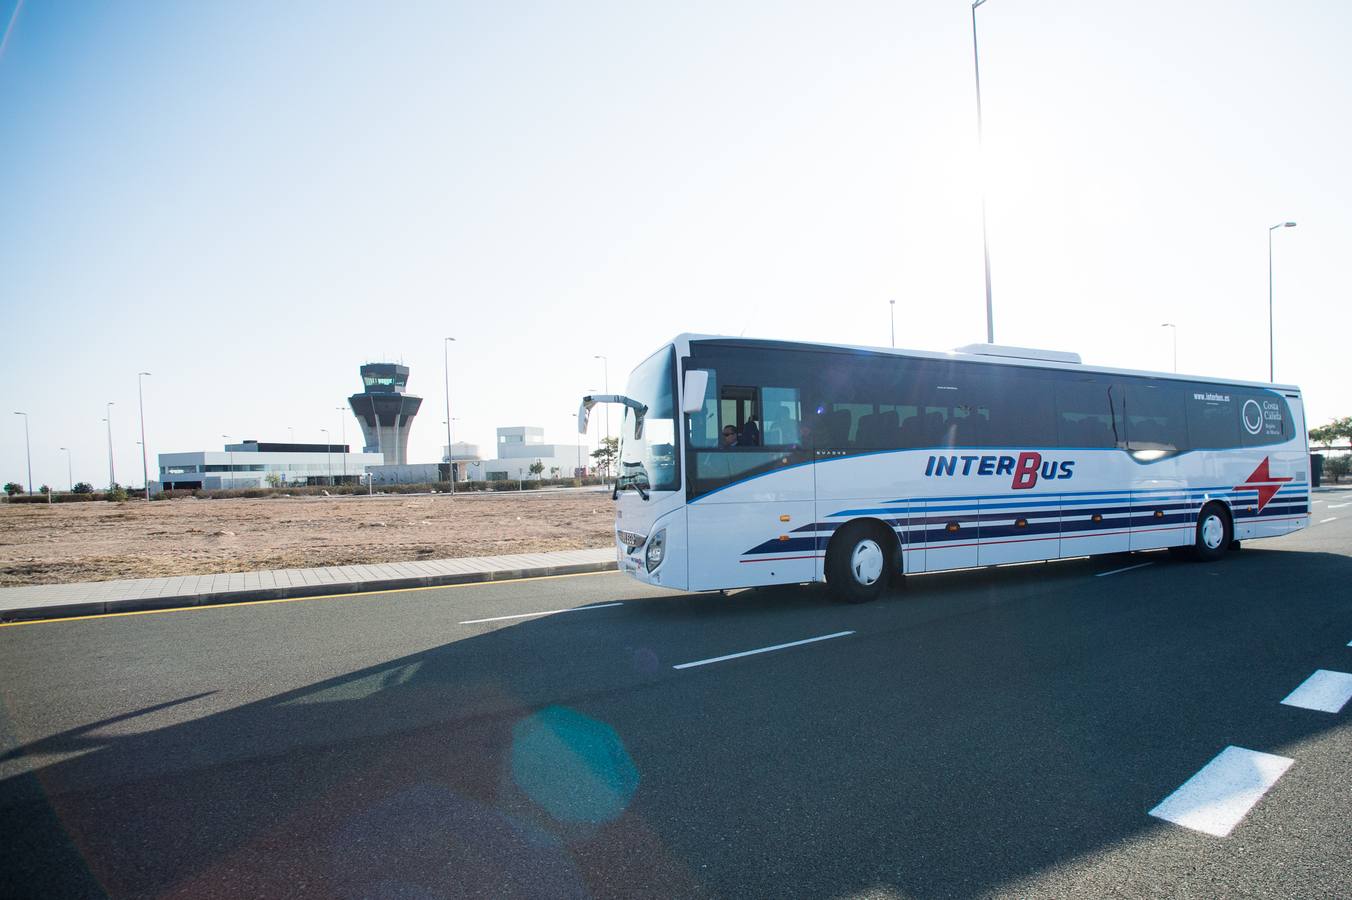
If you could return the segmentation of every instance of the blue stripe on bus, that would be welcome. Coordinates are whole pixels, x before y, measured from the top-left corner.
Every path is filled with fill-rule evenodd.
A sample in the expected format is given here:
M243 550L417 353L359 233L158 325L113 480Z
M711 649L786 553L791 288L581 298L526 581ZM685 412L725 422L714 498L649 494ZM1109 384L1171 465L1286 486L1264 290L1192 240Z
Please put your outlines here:
M1123 498L1133 503L1144 504L1182 500L1197 501L1231 497L1236 493L1250 494L1257 492L1257 487L1249 488L1205 488L1188 491L1158 491L1084 492L1084 494L1117 495L1131 495ZM974 509L1031 509L1041 507L1087 506L1105 502L1108 497L1086 497L1082 499L1011 502L1000 504L983 504L979 506L926 506L922 508L929 512ZM830 514L830 518L869 515L892 514L905 510L905 506L888 506L848 509ZM928 503L972 501L984 498L947 498L943 500L932 500ZM885 501L889 503L902 504L920 503L926 501L914 500L910 501ZM1008 494L995 496L990 499L1010 499ZM1062 496L1084 496L1071 494ZM1302 491L1301 498L1306 496Z
M1062 518L1045 515L1040 519L1030 519L1023 528L1013 524L996 525L987 523L1009 519L1010 515L970 516L904 521L895 519L888 522L904 545L922 543L940 545L952 542L1026 536L1043 536L1079 533L1099 530L1118 531L1123 529L1192 524L1195 520L1195 508L1185 505L1172 505L1163 516L1154 516L1154 510L1108 507L1103 515L1117 515L1114 519ZM823 532L813 536L767 541L747 551L742 555L759 555L807 550L824 550L835 530L846 523L814 523L795 529L795 534L810 531ZM1236 519L1251 519L1305 514L1309 511L1306 503L1269 503L1261 512L1250 512L1240 508L1234 511ZM947 523L958 520L960 527L956 532L947 531ZM1076 510L1078 515L1092 515L1092 511Z

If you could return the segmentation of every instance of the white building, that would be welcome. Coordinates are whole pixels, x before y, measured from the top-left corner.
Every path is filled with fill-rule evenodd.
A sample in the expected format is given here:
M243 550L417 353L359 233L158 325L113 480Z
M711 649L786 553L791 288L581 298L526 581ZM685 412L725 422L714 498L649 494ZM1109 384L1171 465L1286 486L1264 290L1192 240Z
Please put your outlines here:
M381 453L351 453L347 445L268 443L247 440L242 443L228 445L221 451L202 451L158 454L160 478L164 489L232 489L290 485L360 483L367 467L380 465L384 458Z
M481 459L480 449L477 444L465 442L455 442L448 447L443 444L442 462L464 462Z
M545 444L543 428L528 426L497 428L497 458L485 460L471 460L461 465L461 472L471 480L528 480L538 477L530 472L530 467L538 461L543 467L541 478L572 478L591 464L586 446L571 444Z

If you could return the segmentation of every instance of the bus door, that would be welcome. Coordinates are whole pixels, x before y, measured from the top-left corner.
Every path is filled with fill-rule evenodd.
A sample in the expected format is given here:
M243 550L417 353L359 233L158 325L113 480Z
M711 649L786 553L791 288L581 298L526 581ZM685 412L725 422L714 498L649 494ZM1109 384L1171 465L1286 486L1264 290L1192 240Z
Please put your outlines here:
M691 478L688 512L690 590L705 590L814 581L819 551L814 530L814 485L810 454L802 447L800 389L775 383L746 361L730 360L719 366L695 358L688 366L709 372L703 409L688 417L687 428Z

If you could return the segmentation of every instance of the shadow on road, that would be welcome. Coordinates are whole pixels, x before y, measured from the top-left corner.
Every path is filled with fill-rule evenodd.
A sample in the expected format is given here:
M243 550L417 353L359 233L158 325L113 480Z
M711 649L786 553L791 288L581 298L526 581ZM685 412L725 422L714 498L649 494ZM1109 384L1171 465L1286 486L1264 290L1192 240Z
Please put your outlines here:
M105 726L158 706L11 749L4 759L28 759L31 771L0 781L0 829L8 849L0 863L0 894L25 895L564 897L639 895L843 895L870 890L962 897L988 892L1161 826L1144 813L1228 743L1272 751L1336 724L1336 718L1288 715L1277 703L1317 661L1308 656L1334 623L1352 627L1352 608L1344 594L1352 564L1345 556L1260 550L1216 566L1169 563L1151 579L1090 579L1088 564L916 578L905 592L870 607L837 607L815 588L641 598L618 610L525 620L253 703L143 733L106 735ZM848 621L856 635L803 650L677 673L671 665L736 640L743 624L773 620L805 627Z

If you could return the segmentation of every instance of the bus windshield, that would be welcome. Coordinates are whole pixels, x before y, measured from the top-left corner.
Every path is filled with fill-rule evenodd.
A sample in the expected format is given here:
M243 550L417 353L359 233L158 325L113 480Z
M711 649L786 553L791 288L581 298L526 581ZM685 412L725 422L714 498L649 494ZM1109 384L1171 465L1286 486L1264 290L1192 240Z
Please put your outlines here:
M642 420L641 434L636 434L636 416L634 411L626 406L620 437L620 468L616 487L621 490L630 487L660 491L676 491L680 485L675 446L676 428L674 390L674 348L669 346L649 357L632 372L625 394L647 408Z

